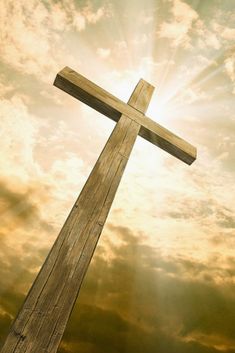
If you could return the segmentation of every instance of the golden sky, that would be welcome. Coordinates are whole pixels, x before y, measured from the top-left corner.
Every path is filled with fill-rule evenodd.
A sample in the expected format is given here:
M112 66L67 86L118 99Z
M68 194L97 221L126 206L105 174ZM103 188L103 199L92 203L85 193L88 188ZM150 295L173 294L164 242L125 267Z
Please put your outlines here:
M65 66L69 66L126 102L140 77L157 87L146 115L198 147L198 158L190 167L140 138L137 140L80 294L59 350L60 353L179 353L235 353L235 222L234 217L235 123L235 0L230 0L80 0L2 0L0 10L0 167L0 347L7 334L9 327L82 187L114 126L112 121L76 100L52 85L57 72Z

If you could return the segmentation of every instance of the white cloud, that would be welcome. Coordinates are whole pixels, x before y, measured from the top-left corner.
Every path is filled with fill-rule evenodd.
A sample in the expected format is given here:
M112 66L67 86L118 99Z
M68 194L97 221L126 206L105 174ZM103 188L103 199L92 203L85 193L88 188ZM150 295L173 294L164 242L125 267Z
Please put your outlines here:
M207 25L201 20L199 18L196 22L195 27L195 32L199 37L199 44L201 48L206 48L210 47L215 49L217 50L221 48L223 44L224 45L228 46L233 44L235 36L235 29L225 26L214 20L212 21L211 22L209 26L205 26Z
M205 46L207 46L208 48L208 46L213 48L217 50L220 49L221 45L221 44L217 36L213 33L207 33L206 37L205 38Z
M81 31L85 29L86 25L86 21L85 17L81 14L80 13L76 13L76 14L73 19L73 26L79 31Z
M198 19L198 15L196 11L192 9L189 5L185 3L180 0L171 0L172 5L171 12L173 16L172 21L168 22L163 22L160 27L160 29L158 33L160 37L165 38L172 39L172 46L177 46L179 45L188 46L190 42L190 38L188 34L189 31L192 27L194 21Z
M235 54L225 60L225 68L226 72L230 78L232 82L235 82Z
M105 8L103 7L99 8L98 10L94 12L91 7L92 6L87 6L83 12L83 15L86 19L88 23L92 23L94 24L98 22L101 18L105 16L106 12Z
M74 5L71 9L71 2L68 3L70 7L69 13L66 14L72 16L72 23L78 31L81 31L85 29L88 24L95 24L101 20L103 18L111 16L111 10L109 6L104 7L104 6L99 8L95 11L92 7L90 3L78 12Z
M120 40L122 41L117 41L116 44L117 49L121 51L126 51L128 48L127 42L124 40Z
M148 16L143 16L142 19L143 24L148 24L152 22L153 22L154 18L152 15L146 15Z
M195 24L195 34L198 35L199 43L199 47L202 48L209 48L207 47L213 48L217 50L220 49L221 45L221 43L219 39L218 33L213 29L212 30L208 28L202 20L198 19ZM214 26L212 25L211 27L213 28Z
M1 178L1 182L11 190L24 194L27 190L29 200L35 204L42 218L57 227L64 220L73 200L85 181L84 173L87 172L85 167L81 158L70 152L60 153L56 154L56 146L62 146L65 144L66 134L69 132L66 123L59 122L58 126L56 130L52 126L53 140L53 144L48 144L49 137L44 135L45 129L50 130L49 125L30 113L22 97L18 95L14 95L10 100L2 99L0 101L1 108L0 113L0 132L1 148L0 152ZM43 162L50 160L48 167L44 169ZM11 220L13 226L16 220ZM45 241L48 245L48 239L44 238ZM7 217L8 222L10 218L9 213ZM31 227L36 227L36 223Z
M27 182L29 176L38 172L38 167L35 162L33 156L33 149L36 143L36 135L39 128L39 125L34 117L28 113L28 111L21 97L14 96L11 100L1 99L0 124L0 135L1 143L0 164L4 167L1 173L1 177L9 178L9 175L13 175L23 181Z
M98 56L103 59L105 59L109 57L111 53L111 50L108 48L98 48L97 51Z
M4 97L6 94L14 89L14 86L12 84L4 82L5 81L6 81L3 76L0 76L0 98Z
M35 0L22 0L17 2L10 0L5 2L1 5L0 20L1 60L16 69L24 73L29 74L37 75L38 79L48 82L52 80L55 74L63 64L61 59L66 57L66 61L75 66L76 62L66 48L65 44L61 42L60 34L66 31L81 31L85 29L88 24L94 24L110 14L105 8L101 7L96 10L90 5L78 10L75 5L74 1L63 0L63 2L57 3L49 1L46 7L43 2Z
M233 28L231 28L225 27L222 32L221 35L224 39L230 40L234 42L235 34L235 29Z
M216 22L214 22L212 26L213 30L220 35L220 37L226 40L234 42L235 34L235 29L233 28L228 27L220 24Z
M144 33L142 34L141 34L137 36L133 39L133 43L136 45L140 45L145 43L149 40L149 36L145 33Z
M228 76L233 84L232 94L235 94L235 54L233 54L227 58L224 63L225 71Z

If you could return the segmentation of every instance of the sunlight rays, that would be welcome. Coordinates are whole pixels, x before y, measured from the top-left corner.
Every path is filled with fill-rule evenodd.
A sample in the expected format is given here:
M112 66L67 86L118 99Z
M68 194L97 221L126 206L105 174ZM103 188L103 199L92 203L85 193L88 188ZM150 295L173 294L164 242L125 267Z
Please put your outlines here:
M187 101L182 102L182 98L188 90L194 91L196 101L197 97L200 101L200 93L198 97L198 92L200 88L205 86L209 81L215 79L215 77L224 71L224 63L229 53L231 56L231 49L225 51L218 56L211 60L211 63L198 72L193 78L186 83L179 85L175 84L175 89L170 93L165 101L166 104L170 104L174 109L181 109L185 104L188 105ZM216 98L215 92L213 92L214 101ZM232 52L235 50L233 48ZM211 93L210 98L211 100Z

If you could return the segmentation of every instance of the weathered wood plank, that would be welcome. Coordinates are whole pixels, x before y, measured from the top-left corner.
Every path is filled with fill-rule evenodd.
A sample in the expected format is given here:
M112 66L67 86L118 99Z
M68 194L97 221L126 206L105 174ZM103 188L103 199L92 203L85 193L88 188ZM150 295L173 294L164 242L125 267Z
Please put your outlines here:
M189 165L191 165L195 160L197 155L197 151L195 147L178 136L174 134L162 126L147 117L143 121L141 118L141 127L139 135L147 140L153 144L159 147L175 157Z
M138 108L129 102L127 104L109 93L73 70L67 67L66 67L58 73L54 83L54 85L93 108L117 122L122 114L127 116L141 125L139 135L177 158L190 165L196 158L196 148L186 141L179 137L149 118L148 118L143 115L144 111ZM148 85L148 90L153 91L153 86ZM138 88L141 92L141 85L142 79ZM142 99L145 97L141 95Z
M92 82L73 70L68 67L66 67L60 71L55 78L54 85L79 100L106 116L117 122L122 114L124 113L123 110L124 105L122 101Z
M115 171L114 166L116 154L115 147L117 149L121 148L123 138L126 130L131 122L125 119L120 122L113 131L111 138L107 142L106 147L93 170L92 175L88 180L78 200L75 205L76 211L76 219L71 218L71 225L67 230L66 236L63 240L63 245L56 254L52 254L54 261L54 265L50 260L51 266L50 271L45 271L39 275L38 281L40 282L42 287L41 292L39 290L39 285L35 285L35 290L31 289L31 294L25 304L25 308L23 317L19 317L20 322L15 325L15 332L21 332L23 323L25 324L27 317L29 320L23 331L22 337L27 337L29 331L32 339L37 340L37 337L43 327L45 328L50 319L51 310L56 307L64 285L66 283L65 279L70 268L73 264L69 262L69 266L60 266L65 260L70 261L79 258L83 249L86 240L84 231L81 235L78 230L85 229L88 224L90 219L94 216L93 212L99 210L99 205L97 205L96 199L99 199L100 205L102 205L102 199L98 197L104 192L104 187L108 188L108 182L110 178L110 173L105 173L107 166L112 163L112 168L111 172ZM71 252L77 239L79 240L76 250L75 258L71 256ZM23 340L18 346L17 350L24 346L25 342ZM68 219L65 226L70 223L70 219ZM61 235L65 234L62 229ZM47 274L47 280L45 277ZM38 325L40 322L40 328Z
M141 116L146 112L149 104L149 101L151 98L155 88L144 80L140 78L140 80L128 101L128 105L140 112Z
M61 339L84 277L91 259L108 214L117 189L136 138L140 129L140 124L122 114L91 173L69 216L33 285L16 320L13 325L1 353L40 353L44 352L51 353L56 352ZM153 89L145 81L140 81L128 102L138 109L145 111L150 100Z

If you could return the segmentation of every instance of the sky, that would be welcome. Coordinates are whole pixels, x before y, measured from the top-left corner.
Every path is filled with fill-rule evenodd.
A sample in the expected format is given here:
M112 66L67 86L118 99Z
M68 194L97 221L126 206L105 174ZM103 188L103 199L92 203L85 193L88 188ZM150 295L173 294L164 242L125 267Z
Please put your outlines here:
M115 123L53 86L54 77L64 66L68 66L126 102L139 79L143 78L156 87L147 115L197 147L199 157L190 167L139 137L136 142L103 232L60 346L58 353L143 353L235 353L235 257L234 182L235 160L234 154L235 112L235 0L93 0L17 0L2 0L0 4L0 167L0 348L3 343L10 326L68 214L114 126Z

